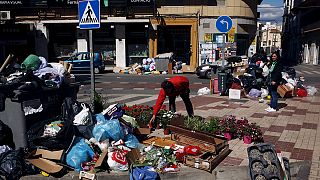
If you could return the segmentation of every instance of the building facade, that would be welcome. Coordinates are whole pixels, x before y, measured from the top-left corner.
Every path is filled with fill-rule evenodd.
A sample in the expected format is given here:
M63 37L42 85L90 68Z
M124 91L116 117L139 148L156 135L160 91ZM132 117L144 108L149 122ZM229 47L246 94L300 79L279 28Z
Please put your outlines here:
M233 27L227 35L227 47L224 51L229 55L243 55L247 54L248 49L255 36L257 19L259 15L257 11L257 6L262 1L236 0L219 0L205 1L191 0L187 1L175 0L147 0L143 1L127 0L100 0L101 14L101 25L100 29L93 30L93 37L94 51L104 52L106 58L119 67L124 67L136 62L141 62L143 58L153 57L161 53L174 52L176 60L184 62L193 69L202 62L204 56L211 56L211 60L217 60L222 55L221 42L222 34L218 32L215 26L216 19L223 14L231 17L233 21ZM11 17L1 18L0 51L0 58L5 58L8 54L13 52L23 59L27 54L34 53L45 57L50 61L54 61L58 58L69 55L70 53L88 51L88 31L78 28L78 0L10 0L0 6L0 11L4 13L8 12Z
M270 22L266 22L266 23L262 25L260 32L261 38L260 47L262 47L267 54L269 54L276 51L281 49L281 40L282 26L278 26L275 24L271 24Z
M292 64L305 63L318 64L319 55L320 35L320 20L318 16L318 13L320 9L320 2L316 0L285 0L285 9L283 23L283 37L282 41L283 51L283 56L287 63Z

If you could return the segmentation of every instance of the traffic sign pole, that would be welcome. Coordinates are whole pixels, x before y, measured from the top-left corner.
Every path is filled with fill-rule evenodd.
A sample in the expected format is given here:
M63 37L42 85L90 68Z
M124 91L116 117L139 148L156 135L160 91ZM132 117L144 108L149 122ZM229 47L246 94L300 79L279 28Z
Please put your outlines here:
M94 62L94 54L93 50L92 33L92 29L95 29L100 28L100 0L79 0L78 6L79 16L79 28L82 29L89 29L89 41L90 57L90 61L91 81L91 98L92 108L94 112L95 106L94 108L95 92L95 83Z
M224 68L225 64L225 51L226 39L226 35L227 34L223 33L223 37L222 50L222 68Z
M92 110L94 111L95 106L94 108L95 91L95 82L94 65L94 57L93 48L92 35L92 31L90 28L89 33L89 40L90 56L90 63L91 79L91 96Z

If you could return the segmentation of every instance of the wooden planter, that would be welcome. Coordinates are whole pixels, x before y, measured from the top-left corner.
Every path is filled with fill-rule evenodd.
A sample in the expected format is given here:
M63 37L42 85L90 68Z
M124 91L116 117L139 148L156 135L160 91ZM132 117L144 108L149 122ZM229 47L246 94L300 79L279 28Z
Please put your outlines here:
M219 154L219 153L223 148L228 147L228 143L224 137L214 135L206 133L193 131L180 127L169 125L168 128L170 129L171 133L171 139L176 141L185 145L191 145L198 146L204 151L211 152L215 154Z
M225 147L218 155L214 155L214 154L210 152L206 152L199 156L192 156L186 155L184 159L184 164L190 167L191 167L203 170L210 172L222 162L229 154L231 152L228 147Z

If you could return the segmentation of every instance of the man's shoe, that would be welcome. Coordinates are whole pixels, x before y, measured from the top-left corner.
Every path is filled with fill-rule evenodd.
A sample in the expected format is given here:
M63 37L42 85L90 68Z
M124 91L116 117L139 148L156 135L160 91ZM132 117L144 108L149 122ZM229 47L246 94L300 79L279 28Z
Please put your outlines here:
M266 111L268 112L276 112L278 110L271 108L268 110Z

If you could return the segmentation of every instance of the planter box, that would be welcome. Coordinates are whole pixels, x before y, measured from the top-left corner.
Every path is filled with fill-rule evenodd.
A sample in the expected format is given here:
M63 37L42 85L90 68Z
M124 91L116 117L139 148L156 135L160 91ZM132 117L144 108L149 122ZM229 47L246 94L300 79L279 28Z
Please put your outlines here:
M191 167L203 170L210 172L216 167L227 157L230 152L229 148L227 147L226 147L217 155L212 154L214 153L208 152L207 152L199 156L192 156L186 155L184 159L184 164L190 167Z
M188 130L188 129L171 125L168 126L171 132L171 139L185 145L191 145L198 146L204 151L211 152L215 154L218 154L223 148L228 147L228 143L227 140L223 137L207 133L200 132Z

